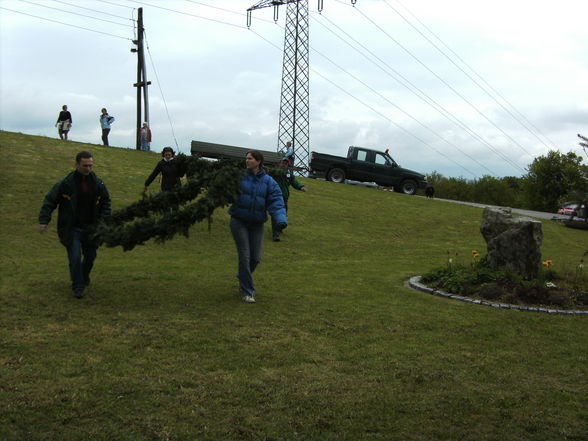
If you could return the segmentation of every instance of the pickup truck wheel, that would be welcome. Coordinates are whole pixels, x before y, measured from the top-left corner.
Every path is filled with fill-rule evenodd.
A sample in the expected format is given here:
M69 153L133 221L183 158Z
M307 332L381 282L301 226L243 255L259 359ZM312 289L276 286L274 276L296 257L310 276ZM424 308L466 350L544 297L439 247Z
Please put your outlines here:
M345 181L345 171L339 168L334 168L329 172L328 176L328 180L329 180L336 183L341 183Z
M402 193L409 195L414 195L416 192L418 187L416 182L412 180L409 179L402 181L400 189Z

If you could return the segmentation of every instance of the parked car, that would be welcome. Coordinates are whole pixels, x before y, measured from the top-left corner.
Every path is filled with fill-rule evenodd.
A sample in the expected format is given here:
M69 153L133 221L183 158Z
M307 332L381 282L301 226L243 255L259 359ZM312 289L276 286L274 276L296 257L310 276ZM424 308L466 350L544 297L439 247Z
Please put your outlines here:
M569 203L564 204L564 206L559 209L557 213L561 215L576 216L578 216L578 209L583 209L585 205L578 203L580 202L573 202Z

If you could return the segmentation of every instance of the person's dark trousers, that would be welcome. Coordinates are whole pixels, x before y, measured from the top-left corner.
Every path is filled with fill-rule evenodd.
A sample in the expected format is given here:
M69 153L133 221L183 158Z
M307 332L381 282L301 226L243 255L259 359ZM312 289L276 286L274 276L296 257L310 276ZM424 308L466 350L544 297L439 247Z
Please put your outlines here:
M105 146L109 146L108 140L108 136L110 131L110 129L102 129L102 139L103 143Z
M89 278L97 253L97 248L95 244L90 241L87 231L81 228L73 228L72 241L68 249L68 254L70 274L72 283L73 292L82 291L89 282Z
M238 272L237 276L240 283L241 296L255 296L256 293L252 274L261 260L263 240L264 228L263 223L251 225L248 225L232 216L230 223L230 228L237 248L238 256Z
M279 239L280 236L282 231L276 222L275 221L273 217L272 219L272 239ZM288 206L288 199L284 198L283 197L284 202L284 206L287 214Z

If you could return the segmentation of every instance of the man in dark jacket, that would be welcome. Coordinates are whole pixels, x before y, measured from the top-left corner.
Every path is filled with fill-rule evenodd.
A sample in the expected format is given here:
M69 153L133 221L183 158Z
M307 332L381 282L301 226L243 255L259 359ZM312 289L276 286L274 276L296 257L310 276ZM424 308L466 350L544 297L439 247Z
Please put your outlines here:
M149 186L157 176L161 173L162 176L161 181L161 191L171 191L174 187L182 185L180 179L185 173L181 163L174 159L175 153L171 147L164 147L162 151L162 160L158 162L155 168L145 182L144 187L144 192L146 192Z
M81 151L76 156L76 169L60 181L56 183L45 197L39 216L39 229L42 234L47 231L53 211L58 207L58 218L57 231L61 243L67 248L72 289L76 298L83 298L84 288L90 284L90 273L97 254L98 243L91 237L92 229L99 219L111 216L111 199L105 184L92 172L93 162L93 155L87 151Z

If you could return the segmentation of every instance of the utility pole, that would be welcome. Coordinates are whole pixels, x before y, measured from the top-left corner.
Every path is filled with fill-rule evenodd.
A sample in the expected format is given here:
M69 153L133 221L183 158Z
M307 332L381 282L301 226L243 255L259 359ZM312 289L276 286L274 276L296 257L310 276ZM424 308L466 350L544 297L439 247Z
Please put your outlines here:
M278 21L278 10L280 5L287 5L287 13L284 43L279 124L277 146L277 152L283 151L287 142L291 142L294 150L294 169L307 171L310 153L309 124L310 119L309 112L309 19L308 0L261 0L247 10L247 27L251 26L251 14L253 10L274 6L274 21ZM321 12L323 8L323 0L318 0L318 11ZM351 0L354 6L357 0Z
M144 121L149 122L148 86L152 83L146 79L146 70L143 39L144 41L143 13L143 9L138 7L138 20L137 24L138 28L137 33L137 40L133 40L133 42L137 47L130 50L137 53L137 82L133 84L137 89L137 111L136 134L136 149L141 150L140 130L141 130L143 120L142 116L143 102L144 104Z

